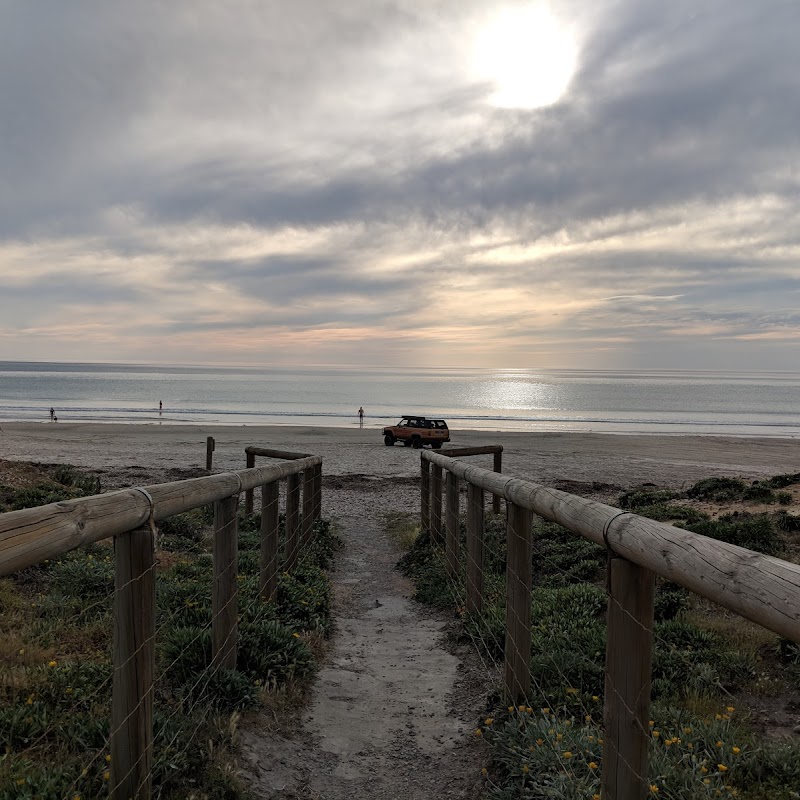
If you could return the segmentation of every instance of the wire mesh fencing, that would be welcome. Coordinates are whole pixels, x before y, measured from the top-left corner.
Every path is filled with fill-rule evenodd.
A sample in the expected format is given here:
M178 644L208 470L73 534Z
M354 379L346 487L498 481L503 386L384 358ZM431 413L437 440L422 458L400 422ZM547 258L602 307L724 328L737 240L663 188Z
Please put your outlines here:
M328 524L316 514L321 508L321 461L298 487L302 497L297 523L303 536L299 539L287 525L287 509L279 511L278 479L262 485L264 500L259 514L246 515L239 501L242 492L153 523L159 509L157 500L148 524L28 567L0 581L3 646L0 657L0 798L160 797L180 792L222 791L233 774L231 753L237 713L258 707L262 692L301 684L315 669L310 641L329 630L330 591L325 572L337 544ZM9 541L20 523L19 512L0 516L0 542ZM50 510L46 507L24 512L29 520Z
M720 570L742 581L732 593L752 596L745 613L757 621L768 618L773 631L798 635L796 610L787 626L779 620L786 601L772 596L771 576L779 574L783 595L800 598L800 572L795 565L675 530L676 548L666 543L654 558L669 558L671 573L664 577L616 552L624 550L623 537L643 548L632 536L633 513L553 492L545 495L550 520L530 512L535 489L470 465L448 466L444 459L422 455L422 545L403 559L407 573L414 577L419 598L456 608L485 668L501 682L505 702L476 726L475 734L491 744L484 778L489 797L603 798L758 796L764 784L800 789L800 773L795 768L798 746L756 741L735 697L755 679L755 658L700 624L693 609L710 604L665 577L692 583L697 569L692 559L715 560ZM698 575L709 582L711 599L730 607L730 585L719 590L707 567ZM506 515L488 513L489 488L506 499ZM670 540L671 528L648 520L641 525ZM557 511L572 530L551 521L558 503ZM779 639L765 631L762 640L775 647ZM740 619L739 625L754 629L758 626Z

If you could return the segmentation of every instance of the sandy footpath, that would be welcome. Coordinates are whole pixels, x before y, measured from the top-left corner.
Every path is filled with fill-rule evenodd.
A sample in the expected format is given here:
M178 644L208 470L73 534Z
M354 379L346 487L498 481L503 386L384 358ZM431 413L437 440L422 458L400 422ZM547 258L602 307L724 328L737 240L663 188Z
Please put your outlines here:
M419 469L419 452L400 446L384 447L379 429L266 426L208 426L96 424L60 423L3 423L0 435L0 459L28 460L45 463L70 463L76 466L100 469L137 467L153 481L162 473L205 467L206 436L215 437L214 472L245 467L244 448L249 445L270 446L322 455L325 475L416 476ZM800 441L791 439L684 436L635 436L583 433L520 433L453 430L451 447L502 443L504 472L546 484L561 481L602 482L625 486L648 482L679 487L712 475L737 475L750 478L800 470ZM475 457L475 463L491 467L491 456Z

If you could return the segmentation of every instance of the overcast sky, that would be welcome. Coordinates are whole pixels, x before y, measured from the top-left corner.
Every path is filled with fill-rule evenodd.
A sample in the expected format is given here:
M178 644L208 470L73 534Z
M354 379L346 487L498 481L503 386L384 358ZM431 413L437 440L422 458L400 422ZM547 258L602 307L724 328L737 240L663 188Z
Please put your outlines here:
M566 0L549 4L467 0L282 0L135 0L0 0L0 359L242 364L398 364L518 367L800 369L800 3L795 0Z

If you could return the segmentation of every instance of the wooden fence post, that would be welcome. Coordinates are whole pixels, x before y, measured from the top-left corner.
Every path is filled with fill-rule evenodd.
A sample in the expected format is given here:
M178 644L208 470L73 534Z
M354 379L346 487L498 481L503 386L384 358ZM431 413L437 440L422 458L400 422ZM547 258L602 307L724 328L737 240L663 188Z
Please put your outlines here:
M421 465L421 508L420 527L421 533L429 533L430 527L430 463L425 459L421 457L420 461Z
M213 453L215 449L215 442L214 437L208 436L207 439L206 466L206 470L209 471L212 469L212 461Z
M482 610L484 599L484 539L485 529L484 506L485 499L483 488L470 483L468 487L467 514L467 558L466 581L466 613L472 614Z
M460 554L459 517L460 508L459 485L458 477L453 472L448 470L446 474L446 539L445 544L447 572L451 579L457 579L460 572L459 558Z
M648 794L648 749L650 736L648 724L651 686L654 603L654 573L622 558L614 557L609 562L609 587L604 716L604 739L601 792L606 800L639 800Z
M114 541L115 557L115 583L113 633L113 676L110 749L111 759L111 800L150 800L153 754L153 681L155 665L155 540L152 530L147 526L116 536Z
M431 539L434 544L441 544L443 539L442 534L442 467L434 463L431 470L430 493L431 533Z
M303 547L307 547L311 540L313 523L314 493L314 466L303 471L302 506L302 516L301 523L302 527L301 536L301 542Z
M513 503L507 503L508 516L507 531L507 559L506 578L507 582L505 660L505 686L508 699L514 704L523 703L528 696L530 688L530 655L531 645L530 612L532 580L532 512Z
M299 517L300 495L300 475L296 473L287 477L286 488L285 539L284 569L288 571L294 568L299 558Z
M318 464L314 469L314 479L313 483L314 501L314 507L313 516L314 520L320 519L322 515L322 464Z
M254 493L252 488L245 491L245 515L249 515L253 513L254 501ZM246 453L246 467L249 469L255 467L255 455L250 453Z
M212 601L212 647L213 663L221 668L236 669L237 607L237 585L238 527L237 523L238 495L214 502L213 576Z
M277 587L278 560L279 514L279 485L278 480L262 486L261 493L262 502L261 513L260 568L259 587L260 596L265 602L274 598Z
M502 450L494 453L493 460L493 469L495 473L502 474ZM493 495L493 505L492 509L494 514L500 514L501 510L501 499L499 495Z

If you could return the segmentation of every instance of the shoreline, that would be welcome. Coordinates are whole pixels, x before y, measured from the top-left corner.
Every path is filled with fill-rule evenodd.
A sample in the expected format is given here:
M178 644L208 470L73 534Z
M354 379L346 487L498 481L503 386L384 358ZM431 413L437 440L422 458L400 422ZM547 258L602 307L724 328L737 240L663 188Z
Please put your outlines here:
M246 467L244 448L251 445L313 453L324 457L324 475L363 475L377 478L416 477L419 473L419 453L408 447L384 447L379 428L274 425L262 426L23 422L2 424L0 435L0 460L64 463L99 472L124 468L133 477L205 468L206 436L216 438L212 472L236 470ZM706 477L729 475L750 479L800 471L800 444L794 438L683 434L642 434L452 430L449 447L503 444L503 473L548 485L571 481L611 484L628 487L646 483L678 487ZM491 469L491 455L470 459L477 465Z
M475 417L458 417L449 415L451 431L459 433L510 434L597 434L619 436L684 436L789 439L800 440L800 428L794 424L753 424L642 420L626 422L602 419L579 420L565 419L506 419ZM236 421L193 419L155 414L147 416L129 417L63 416L56 424L73 426L78 425L120 426L141 427L148 426L185 428L190 427L239 428L327 428L346 431L359 429L359 423L351 418L332 415L307 416L292 414L270 416L267 422L263 418L256 420ZM44 416L33 419L0 418L0 427L16 425L50 425L54 422ZM395 424L398 416L386 417L372 417L363 429L379 430L386 425ZM506 426L470 425L481 422L492 423L507 422Z

